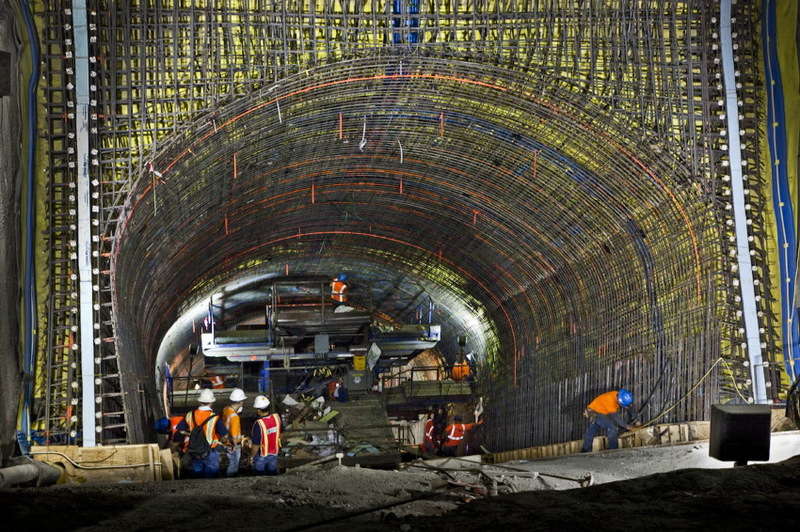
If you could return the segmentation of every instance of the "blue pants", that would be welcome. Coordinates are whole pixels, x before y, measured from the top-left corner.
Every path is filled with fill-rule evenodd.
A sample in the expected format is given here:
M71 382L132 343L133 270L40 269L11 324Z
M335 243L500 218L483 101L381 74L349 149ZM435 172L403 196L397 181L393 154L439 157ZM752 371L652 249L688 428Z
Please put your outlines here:
M220 462L219 455L216 449L212 449L208 455L208 456L203 459L191 458L191 471L194 476L204 478L212 478L218 475L220 467Z
M226 476L233 476L238 474L242 449L240 445L236 445L232 450L228 450L227 455L229 460L228 465L226 472Z
M593 439L601 428L607 430L608 446L609 449L618 449L618 426L614 419L607 415L597 415L594 421L588 427L584 437L582 452L591 452L593 447Z
M254 457L253 462L253 469L257 474L270 475L277 475L279 471L278 468L278 455L272 455L262 456L259 454Z

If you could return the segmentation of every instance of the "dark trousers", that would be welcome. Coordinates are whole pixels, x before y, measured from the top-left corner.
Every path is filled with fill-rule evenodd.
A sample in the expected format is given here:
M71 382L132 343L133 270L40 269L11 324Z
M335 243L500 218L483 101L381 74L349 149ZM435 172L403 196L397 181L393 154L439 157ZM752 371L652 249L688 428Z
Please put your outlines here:
M594 438L601 429L607 430L608 446L609 449L618 449L618 426L614 419L607 415L596 415L595 419L591 422L584 436L583 446L581 452L588 452L592 451Z

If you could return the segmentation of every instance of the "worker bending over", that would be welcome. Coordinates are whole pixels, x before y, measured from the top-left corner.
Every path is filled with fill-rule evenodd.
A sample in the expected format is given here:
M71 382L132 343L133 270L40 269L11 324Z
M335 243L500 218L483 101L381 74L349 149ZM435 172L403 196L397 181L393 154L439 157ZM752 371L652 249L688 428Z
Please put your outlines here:
M230 395L231 404L223 409L222 420L228 432L227 448L228 464L226 471L226 476L233 476L238 473L242 449L242 440L241 423L239 415L243 408L243 402L247 399L242 389L235 388Z
M590 419L590 424L585 434L581 452L591 452L593 447L593 440L599 429L607 430L608 449L618 449L618 427L630 430L634 428L623 421L622 411L633 403L633 397L631 393L624 389L608 391L598 396L589 404L584 412L584 416Z
M219 466L220 458L217 448L220 444L220 439L229 433L222 419L216 415L210 405L216 400L211 389L202 389L198 399L200 406L186 415L183 421L178 424L176 438L190 437L187 452L191 460L190 471L194 476L209 478L216 476L219 472Z
M258 395L254 401L254 406L257 410L258 418L253 426L251 436L252 442L253 470L258 474L275 475L279 474L278 457L280 448L281 420L277 413L270 413L269 408L270 402L264 395Z

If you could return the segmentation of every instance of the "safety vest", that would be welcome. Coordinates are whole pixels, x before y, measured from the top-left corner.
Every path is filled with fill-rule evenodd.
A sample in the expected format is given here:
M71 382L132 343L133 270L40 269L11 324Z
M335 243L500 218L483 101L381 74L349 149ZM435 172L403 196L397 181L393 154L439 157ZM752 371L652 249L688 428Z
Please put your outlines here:
M333 300L338 302L343 303L347 301L347 297L346 292L347 288L347 284L341 281L331 281L331 296Z
M223 422L228 431L230 438L236 438L241 436L241 424L238 413L230 406L226 406L223 410L222 416Z
M172 416L169 418L170 424L170 436L173 437L177 431L177 427L184 418L184 416Z
M467 362L461 362L454 365L451 371L451 376L454 381L460 381L466 378L470 375L470 368Z
M444 445L451 446L458 445L460 441L464 438L466 428L464 424L459 423L450 425L446 428L447 436L447 440Z
M185 419L190 432L194 429L194 427L202 424L210 417L214 415L213 411L197 409L187 414ZM204 425L204 431L206 439L212 448L216 447L220 444L219 437L216 430L216 421L210 421Z
M170 440L173 442L178 429L178 425L184 420L184 416L170 416ZM183 440L179 448L180 452L185 452L188 446L189 438L188 436L184 436Z
M213 375L210 379L211 384L213 389L223 389L224 387L224 380L221 376L217 375Z
M434 425L433 420L430 419L426 421L425 428L425 434L424 436L426 441L433 441L433 437Z
M261 431L260 446L260 456L277 455L280 448L280 418L277 413L257 420Z

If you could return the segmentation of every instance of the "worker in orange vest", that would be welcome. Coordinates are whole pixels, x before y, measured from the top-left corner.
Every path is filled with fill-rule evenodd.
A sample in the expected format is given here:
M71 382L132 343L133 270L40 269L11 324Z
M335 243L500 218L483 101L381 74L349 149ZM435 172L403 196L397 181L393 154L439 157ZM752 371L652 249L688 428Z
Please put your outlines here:
M451 370L451 378L455 381L459 381L466 380L470 375L471 370L467 360L463 360L454 364Z
M211 389L202 389L198 398L199 407L187 414L177 427L177 433L190 439L190 444L187 450L191 460L191 472L196 476L210 478L216 476L219 472L219 464L220 460L218 449L221 438L228 434L227 428L220 417L215 414L210 405L216 400ZM191 434L195 427L202 427L210 451L204 456L194 455L191 443Z
M339 273L332 281L330 285L331 289L331 298L338 303L346 303L348 298L347 294L348 286L346 283L347 275L343 273Z
M424 425L424 434L423 441L421 445L421 451L423 454L432 455L436 454L438 443L435 438L435 429L433 412L429 411L427 419Z
M235 476L239 471L242 448L242 442L241 421L239 415L243 409L243 403L246 399L245 393L239 388L235 388L230 395L231 404L225 407L222 414L222 420L228 431L227 447L228 463L226 471L226 476Z
M169 434L170 448L173 452L177 452L181 454L185 453L188 442L188 436L179 435L178 427L181 422L184 421L184 416L178 415L174 415L169 418Z
M627 425L622 418L622 411L633 403L633 396L628 390L620 389L604 393L594 398L589 404L584 412L584 416L590 419L590 424L584 436L584 440L581 452L591 452L593 447L593 440L599 429L605 429L607 433L609 450L618 448L618 431L620 427L631 431L636 425Z
M257 410L258 418L254 424L251 433L253 462L252 467L257 474L275 475L279 474L278 456L280 448L281 424L280 416L275 413L270 413L269 408L270 402L267 397L260 395L254 399L254 406Z
M445 439L441 448L443 456L464 456L465 438L468 432L478 425L483 423L482 419L476 423L463 423L463 418L460 416L455 416L452 423L445 428Z
M209 379L212 389L222 389L225 387L224 384L224 380L222 376L218 375L214 375L209 378Z

